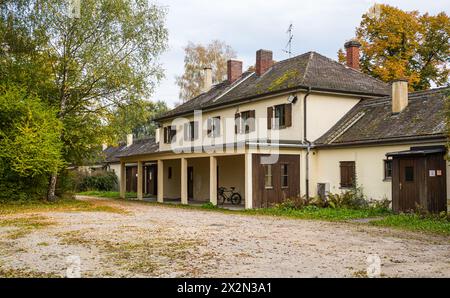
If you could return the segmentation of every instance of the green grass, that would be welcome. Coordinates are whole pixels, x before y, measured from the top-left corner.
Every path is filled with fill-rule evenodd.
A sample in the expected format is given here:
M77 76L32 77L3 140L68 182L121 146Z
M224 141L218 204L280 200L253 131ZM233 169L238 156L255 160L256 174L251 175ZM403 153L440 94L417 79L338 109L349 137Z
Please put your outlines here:
M120 198L120 192L116 191L87 191L83 192L77 193L77 195L91 196L98 197L109 198L116 199ZM129 192L127 193L126 194L126 198L135 198L137 197L137 193L133 192Z
M419 216L412 214L401 214L397 215L390 215L380 220L374 221L370 223L371 225L396 228L413 231L420 232L424 232L440 234L450 236L450 221L445 219L433 218L420 218Z
M0 203L0 215L20 213L47 212L64 212L81 211L104 212L109 212L122 213L123 210L109 206L105 205L97 204L95 202L83 201L72 199L61 199L54 202L41 201L37 200L25 201L18 201L6 202Z

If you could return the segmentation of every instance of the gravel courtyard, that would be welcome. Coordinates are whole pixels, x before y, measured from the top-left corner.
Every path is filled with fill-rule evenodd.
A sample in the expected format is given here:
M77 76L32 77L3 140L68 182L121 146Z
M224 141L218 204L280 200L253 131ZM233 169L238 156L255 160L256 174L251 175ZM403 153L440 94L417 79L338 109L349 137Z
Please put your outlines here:
M26 216L40 224L40 228L21 234L14 231L18 227L8 226L0 227L0 276L65 276L67 267L73 264L66 257L79 256L81 277L359 277L366 276L368 255L378 255L381 260L381 277L450 277L450 238L374 227L363 224L349 223L335 223L290 219L262 216L251 216L151 205L138 202L123 202L103 199L83 198L99 204L119 208L123 212L51 212L27 214L1 215L2 220L9 216L12 220L18 216Z

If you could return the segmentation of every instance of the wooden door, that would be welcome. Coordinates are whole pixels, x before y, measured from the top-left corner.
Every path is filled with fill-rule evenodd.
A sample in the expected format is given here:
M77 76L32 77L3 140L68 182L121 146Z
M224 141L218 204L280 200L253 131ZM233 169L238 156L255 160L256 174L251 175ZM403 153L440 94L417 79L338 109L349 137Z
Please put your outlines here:
M153 164L147 167L147 193L151 195L157 195L157 165L153 165Z
M427 208L430 212L434 213L438 213L443 211L447 211L447 202L446 171L446 163L445 158L443 154L435 154L427 156L427 174L427 195L428 199L427 204Z
M126 167L126 191L129 192L137 192L137 166L133 166L129 167Z
M420 198L421 190L420 186L423 182L420 175L418 167L418 160L413 158L409 159L399 159L399 183L398 187L399 211L408 211L415 210L418 204L420 206Z
M194 176L193 167L188 167L188 185L187 183L188 189L188 199L193 199L193 188L194 182L193 180Z

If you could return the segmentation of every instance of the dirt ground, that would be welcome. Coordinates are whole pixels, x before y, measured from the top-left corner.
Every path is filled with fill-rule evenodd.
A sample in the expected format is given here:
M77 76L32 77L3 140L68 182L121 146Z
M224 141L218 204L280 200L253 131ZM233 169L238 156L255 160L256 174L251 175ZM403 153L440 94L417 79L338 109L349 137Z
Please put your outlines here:
M136 202L122 202L110 200L83 198L101 204L123 209L122 213L104 212L53 212L26 214L37 228L19 234L14 226L0 226L0 276L65 276L68 269L78 268L82 277L365 277L368 266L374 262L369 256L378 255L381 261L381 277L450 277L450 238L374 227L355 223L335 223L277 218L273 217L241 215L152 205ZM1 216L15 218L18 214Z

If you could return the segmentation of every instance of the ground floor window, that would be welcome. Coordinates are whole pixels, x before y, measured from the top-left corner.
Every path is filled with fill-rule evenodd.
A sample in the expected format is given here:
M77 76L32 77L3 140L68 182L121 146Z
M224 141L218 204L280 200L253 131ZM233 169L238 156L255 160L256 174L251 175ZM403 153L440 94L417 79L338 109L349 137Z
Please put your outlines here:
M392 179L392 160L384 160L384 180L388 180Z
M343 188L350 188L355 186L356 175L355 174L355 162L353 161L341 161L340 164L340 187Z
M288 186L288 164L281 164L281 187L283 188L287 188Z
M264 165L265 175L265 188L268 189L272 189L273 187L273 182L272 169L272 165L268 164L269 165Z

